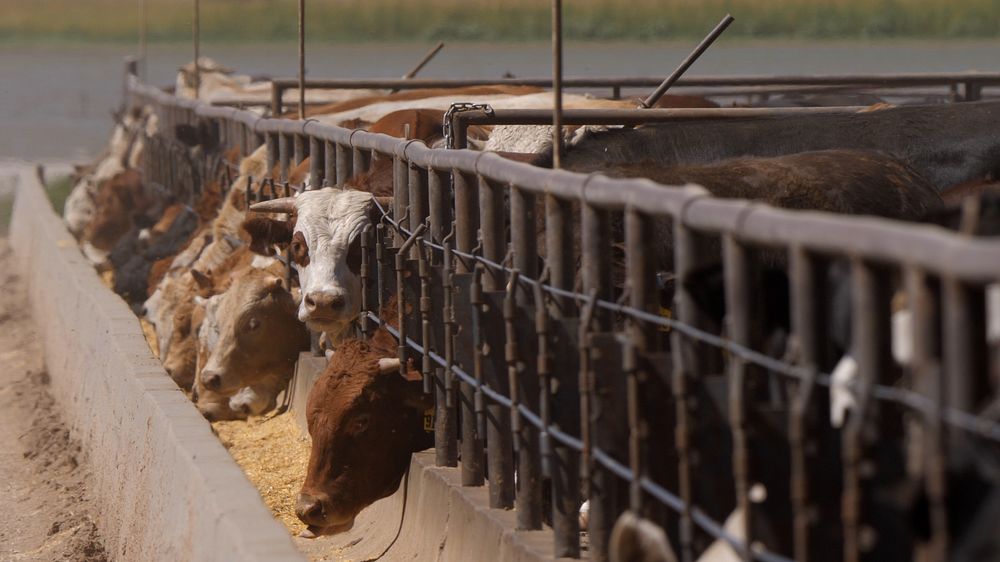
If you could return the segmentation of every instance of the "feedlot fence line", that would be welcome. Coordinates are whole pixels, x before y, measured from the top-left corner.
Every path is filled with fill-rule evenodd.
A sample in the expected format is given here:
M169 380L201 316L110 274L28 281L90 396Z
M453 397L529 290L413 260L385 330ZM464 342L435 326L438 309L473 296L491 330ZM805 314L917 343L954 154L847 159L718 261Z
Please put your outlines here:
M767 97L771 95L802 93L827 93L843 91L868 91L900 95L946 91L954 101L978 101L984 97L984 88L1000 87L1000 73L970 71L954 73L907 73L872 75L861 74L855 75L689 76L680 78L673 89L690 95L753 96ZM526 86L552 88L553 78L446 79L426 78L407 78L403 79L308 79L303 82L306 89L384 89L395 91L428 88L453 88L484 85ZM640 77L583 78L577 77L562 78L562 86L568 89L609 90L611 99L620 99L624 90L640 91L647 93L661 84L663 77ZM295 78L277 78L272 81L270 106L273 115L280 115L285 109L284 92L299 90L299 81ZM225 105L250 105L244 100L214 101L214 103ZM307 101L306 105L321 105L325 102Z
M178 98L129 78L129 103L154 107L166 137L182 124L208 128L222 147L239 147L242 157L264 144L285 191L337 186L383 159L392 162L394 198L377 223L363 233L361 333L368 335L380 324L399 337L401 360L414 359L436 401L435 446L438 465L461 466L463 485L489 485L491 507L516 509L519 529L539 529L549 509L557 556L580 556L578 507L590 498L589 557L607 560L612 525L626 509L663 527L682 560L690 561L714 540L727 541L745 560L909 560L921 552L943 561L958 540L950 524L958 511L948 495L950 476L990 463L1000 443L996 375L991 378L986 308L988 286L1000 281L1000 245L930 227L881 219L781 210L747 201L716 199L697 186L666 188L645 179L619 179L543 169L482 152L428 148L424 143L307 121L263 118L250 112ZM827 273L836 263L846 266L851 294L851 352L858 376L848 389L857 400L842 429L829 425L833 363L825 304L835 292ZM780 354L768 349L758 296L766 288L760 256L769 252L787 260L790 332ZM905 369L893 362L890 345L895 277L902 279L912 320L913 359ZM703 310L695 292L704 269L720 262L726 307L724 327ZM669 217L674 246L672 280L659 275L652 257L660 244L653 222ZM913 506L901 489L918 490L925 504L926 535L919 540L910 529ZM288 186L289 169L310 156L310 186ZM381 311L392 294L400 300L396 328L384 323ZM658 281L674 286L673 302L660 302ZM735 507L743 516L723 525Z

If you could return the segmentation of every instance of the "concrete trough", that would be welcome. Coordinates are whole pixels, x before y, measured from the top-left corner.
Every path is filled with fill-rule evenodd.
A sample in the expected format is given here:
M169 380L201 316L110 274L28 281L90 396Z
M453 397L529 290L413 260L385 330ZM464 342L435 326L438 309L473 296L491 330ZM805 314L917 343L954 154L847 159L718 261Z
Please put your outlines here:
M53 394L76 438L81 441L94 476L92 492L98 505L97 522L109 555L118 561L305 561L283 526L273 518L256 491L185 395L177 388L147 347L137 320L125 303L103 285L92 267L79 252L75 241L53 210L32 166L10 166L6 173L16 175L17 191L10 236L21 274L28 284L31 308L42 342Z

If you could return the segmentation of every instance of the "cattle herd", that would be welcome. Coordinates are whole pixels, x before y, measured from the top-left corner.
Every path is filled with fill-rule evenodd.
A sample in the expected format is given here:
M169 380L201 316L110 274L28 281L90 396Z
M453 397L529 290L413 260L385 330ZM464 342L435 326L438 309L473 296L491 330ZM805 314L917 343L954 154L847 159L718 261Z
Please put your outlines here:
M425 415L435 407L434 393L424 393L420 364L401 357L395 331L399 303L387 291L380 315L389 321L361 335L357 322L366 305L365 286L376 274L366 236L389 219L396 173L392 159L377 159L340 185L322 188L311 181L309 157L280 171L263 143L241 155L241 146L221 146L218 136L189 124L167 130L158 107L136 104L120 112L106 152L91 166L81 168L63 215L84 254L140 318L150 344L168 373L209 421L243 419L276 410L302 352L325 353L329 365L310 391L306 412L313 447L296 511L312 536L348 531L363 508L397 490L412 453L434 446L433 434L425 430ZM779 208L882 217L983 238L1000 234L1000 102L889 104L866 98L872 107L850 112L683 121L634 127L566 127L562 169L621 178L647 178L664 187L697 183L714 197L748 199ZM502 109L550 109L552 93L531 86L483 86L447 89L311 91L307 117L321 123L411 139L436 149L445 146L443 116L454 102L470 102ZM988 529L1000 514L1000 465L997 445L968 440L961 454L971 459L945 478L951 492L941 510L948 515L949 560L1000 560L1000 542ZM824 273L829 279L822 372L831 373L827 438L839 443L838 429L859 405L851 385L859 378L852 334L852 283L846 263L833 259ZM614 530L611 557L623 560L672 560L679 542L705 561L739 559L742 555L722 541L684 539L675 515L627 512ZM763 247L753 254L763 282L754 298L762 353L790 362L795 357L787 253ZM707 512L736 537L746 534L740 502L734 502L729 424L721 422L714 437L727 451L705 459L693 487ZM552 168L551 127L498 125L470 127L468 146L542 168ZM717 238L683 289L702 313L705 331L727 334L726 272ZM195 80L190 65L180 70L172 95L206 101L267 96L268 85L204 61ZM924 551L932 526L928 496L914 476L895 479L893 506L904 505L906 548L882 550L888 560ZM662 316L669 319L675 298L675 229L670 218L653 221L649 256ZM992 405L995 420L1000 374L1000 285L987 285L983 302L988 353L977 412ZM905 370L913 355L910 299L901 278L887 271L893 295L891 343L899 387L911 385ZM778 510L752 520L753 532L773 552L795 557L791 516ZM178 185L146 180L157 150L176 153L186 172L170 174ZM633 109L637 102L566 94L564 108ZM621 244L611 247L609 275L616 298L629 295ZM885 450L902 472L915 463L914 428L906 426L898 450ZM841 535L825 531L814 536L820 559L841 558ZM545 210L540 197L533 214L541 269L547 269ZM664 96L658 107L713 108L717 102L692 96ZM672 483L667 465L677 462L667 451L651 463L649 478ZM762 402L781 403L789 389L753 386ZM606 226L612 240L624 240L627 224L615 217ZM781 469L771 493L789 495L787 469ZM647 395L669 401L669 383L654 383ZM812 517L840 517L837 505ZM857 105L848 94L831 104ZM838 476L840 459L836 453L828 459ZM784 421L767 427L787 434ZM285 185L315 187L292 193ZM579 224L571 230L579 252Z

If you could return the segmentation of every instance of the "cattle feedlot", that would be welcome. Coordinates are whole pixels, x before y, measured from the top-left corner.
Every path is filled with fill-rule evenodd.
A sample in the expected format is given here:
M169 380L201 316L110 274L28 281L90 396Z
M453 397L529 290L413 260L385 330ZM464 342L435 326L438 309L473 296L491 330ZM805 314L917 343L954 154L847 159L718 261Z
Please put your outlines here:
M103 153L60 181L50 165L7 164L12 200L9 241L0 239L3 380L0 473L9 483L0 504L3 560L495 561L725 562L1000 561L1000 77L1000 73L976 71L864 74L710 75L689 71L734 21L727 15L668 76L562 76L561 0L552 0L552 75L425 79L418 75L443 47L435 45L402 79L306 76L305 0L299 0L299 58L285 76L262 77L205 56L194 0L192 54L168 86L147 81L146 28L141 24L140 56L124 60L122 99Z

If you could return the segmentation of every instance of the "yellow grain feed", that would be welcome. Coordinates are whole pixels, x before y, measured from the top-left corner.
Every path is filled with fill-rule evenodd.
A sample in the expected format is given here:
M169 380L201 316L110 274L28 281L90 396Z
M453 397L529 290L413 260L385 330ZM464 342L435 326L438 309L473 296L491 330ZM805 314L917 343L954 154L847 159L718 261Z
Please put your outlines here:
M305 529L305 525L297 519L294 510L298 493L304 480L309 454L309 440L298 428L292 416L288 413L271 418L259 416L246 421L213 422L213 427L224 445L258 490L275 517L281 521L294 537Z

